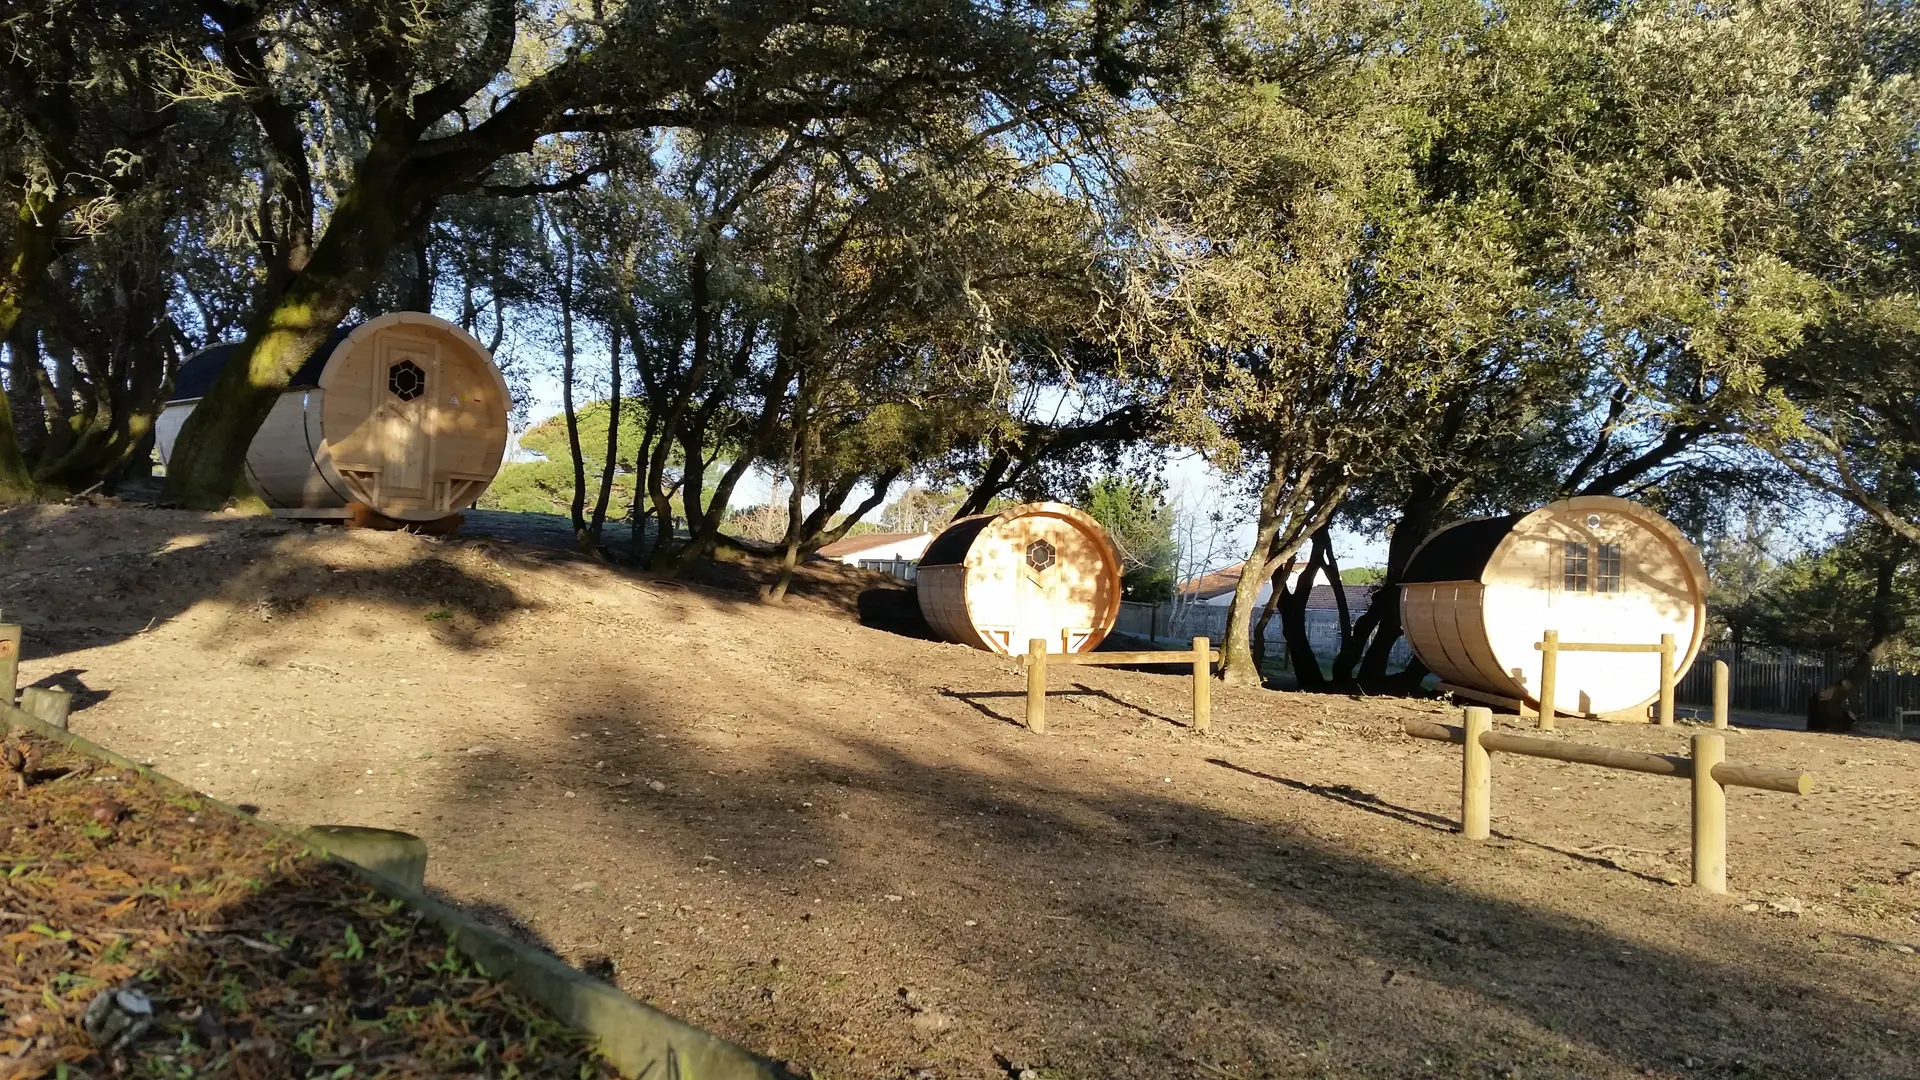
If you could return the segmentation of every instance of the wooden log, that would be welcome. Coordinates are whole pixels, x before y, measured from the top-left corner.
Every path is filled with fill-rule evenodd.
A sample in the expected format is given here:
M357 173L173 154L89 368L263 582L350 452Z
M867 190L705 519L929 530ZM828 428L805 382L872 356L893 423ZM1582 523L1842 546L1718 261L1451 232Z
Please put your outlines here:
M1484 840L1490 836L1491 759L1484 745L1484 738L1490 731L1492 720L1491 709L1472 705L1464 710L1462 796L1461 828L1464 836L1471 840Z
M1046 639L1033 637L1029 642L1027 661L1027 727L1036 734L1045 734L1045 701L1048 657Z
M1213 655L1207 637L1194 637L1192 641L1192 701L1194 729L1199 732L1210 731L1210 669Z
M1186 651L1159 650L1132 652L1095 652L1050 656L1050 662L1059 665L1082 666L1113 666L1190 664L1193 660L1193 655ZM1211 650L1206 654L1210 663L1219 661L1218 650Z
M19 706L21 710L60 730L67 730L72 698L70 693L62 690L28 686L21 691Z
M416 835L398 831L355 826L317 825L301 831L301 838L333 855L351 862L387 880L396 882L415 890L423 889L428 852L426 843Z
M1813 792L1813 781L1810 775L1790 769L1765 766L1724 763L1715 765L1712 771L1713 778L1723 786L1738 786L1798 795L1807 795Z
M1690 765L1687 758L1585 744L1543 739L1500 732L1489 732L1481 742L1489 750L1574 763L1683 778L1689 775Z
M1725 661L1715 660L1713 668L1712 704L1713 727L1717 729L1727 729L1729 725L1729 668Z
M1542 730L1552 730L1556 729L1557 662L1559 649L1558 630L1545 630L1539 647L1542 653L1542 672L1539 690L1540 700L1538 727Z
M1674 635L1670 633L1662 633L1660 644L1660 679L1657 724L1664 727L1673 727L1675 715L1675 673L1676 647Z
M21 626L17 624L0 625L0 694L4 695L0 702L10 706L15 702L18 680L18 668L23 639Z
M1726 813L1724 789L1715 777L1715 769L1723 763L1725 754L1724 736L1710 732L1698 732L1692 736L1692 884L1707 893L1722 894L1726 893Z
M1693 775L1690 758L1654 754L1489 731L1480 741L1487 750L1687 779ZM1714 767L1713 778L1724 786L1738 786L1802 795L1812 792L1812 778L1808 774L1776 767L1722 763ZM1463 728L1424 721L1404 721L1403 730L1411 737L1461 744L1465 738Z
M1657 644L1625 644L1574 642L1558 642L1556 648L1561 652L1632 653L1657 653L1662 651L1662 646ZM1543 649L1542 643L1534 643L1536 651Z

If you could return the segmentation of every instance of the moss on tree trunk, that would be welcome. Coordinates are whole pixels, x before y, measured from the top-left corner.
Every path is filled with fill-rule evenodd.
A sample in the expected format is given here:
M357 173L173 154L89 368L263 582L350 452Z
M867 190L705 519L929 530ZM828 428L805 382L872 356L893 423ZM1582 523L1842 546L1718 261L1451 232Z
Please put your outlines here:
M265 312L182 427L168 468L166 498L196 509L217 509L230 504L263 510L244 479L244 463L251 441L293 376L375 282L399 233L395 193L367 179L392 166L371 154L360 170L361 176L339 204L313 257Z

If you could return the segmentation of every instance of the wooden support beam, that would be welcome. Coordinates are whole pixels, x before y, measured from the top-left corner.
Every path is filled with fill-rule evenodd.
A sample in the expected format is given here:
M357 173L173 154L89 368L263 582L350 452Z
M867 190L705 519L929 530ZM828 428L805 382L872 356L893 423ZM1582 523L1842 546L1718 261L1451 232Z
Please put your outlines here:
M10 707L15 703L18 681L18 668L22 644L22 626L15 624L0 625L0 696L0 702Z
M1554 730L1556 726L1557 664L1559 649L1558 630L1549 629L1544 632L1539 648L1542 654L1542 671L1539 689L1540 700L1538 727L1542 730Z
M1726 893L1726 818L1725 791L1715 774L1725 755L1724 736L1710 732L1698 732L1692 736L1692 884L1707 893L1722 894Z
M1479 741L1486 750L1686 779L1692 776L1691 758L1656 754L1489 731ZM1808 774L1775 767L1721 763L1713 768L1713 778L1724 786L1737 786L1804 795L1812 792L1812 779ZM1402 729L1412 737L1463 744L1466 738L1463 728L1423 721L1405 721Z
M1194 637L1192 641L1192 705L1194 731L1205 732L1210 730L1210 669L1214 655L1210 648L1208 637Z
M1042 638L1032 638L1029 643L1027 658L1027 728L1037 734L1045 734L1045 703L1048 657L1046 640Z
M1715 660L1713 667L1712 706L1712 726L1716 729L1727 729L1729 725L1729 668L1725 661Z
M1086 666L1183 665L1193 662L1194 656L1187 651L1158 650L1133 652L1094 652L1051 655L1050 662L1058 665ZM1220 660L1218 650L1208 650L1207 655L1208 663L1216 663Z
M1474 706L1465 709L1465 725L1461 741L1464 745L1462 783L1461 831L1469 840L1484 840L1490 836L1491 758L1484 745L1484 739L1491 729L1492 715L1489 708Z
M1558 642L1556 648L1561 652L1632 653L1659 653L1663 646L1656 644L1625 644L1578 642ZM1534 646L1537 652L1543 648L1543 642L1536 642Z
M1659 651L1660 665L1659 699L1657 720L1658 726L1671 727L1675 721L1675 681L1676 647L1674 635L1670 633L1661 634Z
M21 710L54 727L64 730L68 729L68 718L71 710L72 696L68 691L37 687L27 687L21 691L19 706Z

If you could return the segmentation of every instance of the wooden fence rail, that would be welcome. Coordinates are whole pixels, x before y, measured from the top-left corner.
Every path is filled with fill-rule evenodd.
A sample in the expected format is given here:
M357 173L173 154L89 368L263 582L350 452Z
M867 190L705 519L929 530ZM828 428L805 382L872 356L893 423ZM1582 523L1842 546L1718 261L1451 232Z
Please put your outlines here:
M1693 737L1690 758L1530 737L1491 730L1491 710L1481 707L1467 707L1461 727L1422 721L1406 721L1403 728L1408 736L1463 745L1461 832L1469 839L1482 840L1490 835L1491 751L1691 780L1692 788L1692 884L1710 893L1725 893L1726 855L1725 786L1740 786L1799 795L1812 792L1811 776L1791 769L1726 763L1724 737L1716 732L1698 732Z
M1820 656L1794 652L1750 649L1738 655L1723 652L1719 658L1730 664L1728 695L1730 707L1741 711L1805 716L1809 698L1847 674L1852 658ZM1920 673L1879 669L1864 683L1853 688L1849 702L1862 721L1896 724L1902 711L1920 709ZM1704 655L1678 682L1678 701L1701 708L1710 702L1711 678Z
M1533 646L1543 654L1539 699L1538 727L1543 730L1555 730L1558 654L1566 652L1619 653L1658 653L1660 658L1659 700L1656 721L1660 726L1672 726L1674 722L1676 687L1675 671L1677 644L1672 633L1662 634L1659 644L1620 643L1560 642L1557 629L1543 631L1543 639Z
M1027 728L1036 733L1045 733L1045 700L1048 666L1081 666L1191 665L1193 724L1195 732L1210 731L1210 667L1221 660L1219 651L1211 648L1208 637L1194 637L1190 652L1166 651L1064 653L1048 654L1046 639L1033 638L1023 659L1027 674Z

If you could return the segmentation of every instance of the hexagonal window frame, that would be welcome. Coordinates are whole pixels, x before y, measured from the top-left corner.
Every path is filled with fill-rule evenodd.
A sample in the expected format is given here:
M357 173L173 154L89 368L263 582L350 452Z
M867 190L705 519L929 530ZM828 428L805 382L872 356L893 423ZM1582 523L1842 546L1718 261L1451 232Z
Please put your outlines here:
M412 401L425 395L427 388L426 372L411 360L404 358L390 367L388 375L388 387L390 392L401 401Z
M1042 572L1057 564L1057 551L1051 543L1043 539L1037 539L1028 545L1025 555L1028 565L1037 572Z

